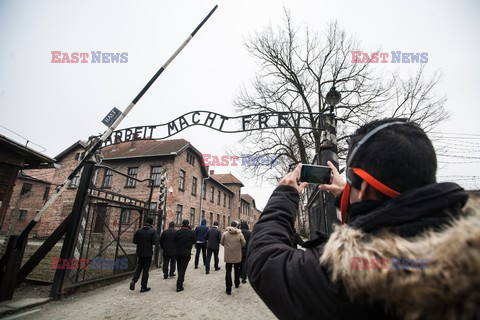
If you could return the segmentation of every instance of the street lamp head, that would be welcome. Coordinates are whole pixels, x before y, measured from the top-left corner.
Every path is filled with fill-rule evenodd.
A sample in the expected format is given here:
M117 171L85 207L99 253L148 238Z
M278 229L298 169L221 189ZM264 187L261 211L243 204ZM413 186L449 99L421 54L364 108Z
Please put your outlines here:
M329 105L332 107L333 107L339 103L341 99L341 93L336 90L335 87L336 86L332 86L325 98L328 105Z

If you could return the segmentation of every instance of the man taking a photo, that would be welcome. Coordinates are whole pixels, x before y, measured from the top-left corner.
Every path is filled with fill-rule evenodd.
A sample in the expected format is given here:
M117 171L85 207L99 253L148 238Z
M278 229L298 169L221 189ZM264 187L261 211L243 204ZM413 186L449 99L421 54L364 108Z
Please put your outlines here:
M299 195L308 184L299 182L301 165L281 179L253 230L248 253L249 279L253 288L279 319L365 319L405 318L412 319L471 319L480 317L480 273L478 269L480 261L480 213L478 201L463 208L469 196L457 183L436 183L436 155L431 142L419 126L401 118L374 121L359 128L352 137L347 155L346 184L334 166L330 163L333 173L331 184L320 185L320 189L334 194L340 201L342 224L328 237L322 237L306 243L307 251L293 249L293 228L299 205ZM398 261L410 261L400 265Z

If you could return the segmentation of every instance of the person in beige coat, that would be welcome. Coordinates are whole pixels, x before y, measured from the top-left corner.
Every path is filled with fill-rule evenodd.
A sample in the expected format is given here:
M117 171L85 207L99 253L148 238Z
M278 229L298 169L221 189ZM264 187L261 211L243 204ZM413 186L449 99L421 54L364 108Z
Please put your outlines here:
M226 293L231 296L232 282L232 276L231 278L232 266L234 270L234 283L236 288L238 288L240 284L240 270L242 258L242 248L246 243L245 239L240 229L237 229L237 225L238 225L236 221L232 221L230 227L227 227L226 231L222 234L221 243L224 247L224 260L226 264Z

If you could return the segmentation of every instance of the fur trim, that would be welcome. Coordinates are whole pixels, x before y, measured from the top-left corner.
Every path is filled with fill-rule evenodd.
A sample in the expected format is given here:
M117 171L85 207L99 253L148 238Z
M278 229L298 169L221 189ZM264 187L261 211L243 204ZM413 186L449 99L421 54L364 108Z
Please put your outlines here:
M415 238L406 239L394 234L386 232L376 235L368 234L345 225L337 227L326 244L320 262L330 270L333 281L342 281L350 298L357 301L383 302L388 310L405 319L467 319L480 318L480 198L469 200L460 218L452 222L441 231L427 233ZM364 259L388 259L388 268L362 269L352 269L352 257ZM392 268L392 257L411 259L428 259L428 267L411 269Z
M226 231L230 233L235 234L241 233L241 230L234 227L229 226L229 227L226 228Z

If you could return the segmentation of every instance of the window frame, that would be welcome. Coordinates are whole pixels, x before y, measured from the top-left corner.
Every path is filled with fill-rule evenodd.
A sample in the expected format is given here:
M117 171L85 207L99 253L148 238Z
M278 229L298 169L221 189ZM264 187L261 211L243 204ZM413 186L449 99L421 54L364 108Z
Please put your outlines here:
M176 223L177 225L181 225L182 221L183 207L183 205L177 204L176 219Z
M193 226L195 222L195 209L196 208L192 207L190 209L190 215L189 219L190 221L190 225Z
M178 189L182 191L185 191L186 172L186 171L182 169L180 169L179 178L179 184Z
M49 184L48 186L46 186L44 191L43 200L48 200L51 187Z
M137 179L138 175L138 167L128 167L127 171L127 175L130 176L132 176L132 178L129 177L127 177L126 181L125 188L136 188L136 183L137 181L133 179L134 178ZM131 173L132 170L134 170L134 173Z
M162 173L161 172L162 166L151 166L150 175L151 182L149 183L156 187L160 185ZM154 172L155 169L157 169L157 167L159 172Z
M122 208L121 211L120 220L120 224L130 224L131 214L131 209L127 208ZM128 219L125 219L125 213L127 213L127 215Z
M26 194L32 191L33 185L32 183L25 182L22 184L22 188L20 194L21 196Z
M102 188L111 188L113 183L113 170L106 168L105 167L105 171L102 184ZM107 184L108 181L108 186Z
M198 182L198 178L194 177L192 179L192 190L191 194L195 196L197 195L197 188Z
M20 221L25 221L26 219L27 213L28 215L28 210L20 209L19 211L17 220Z

